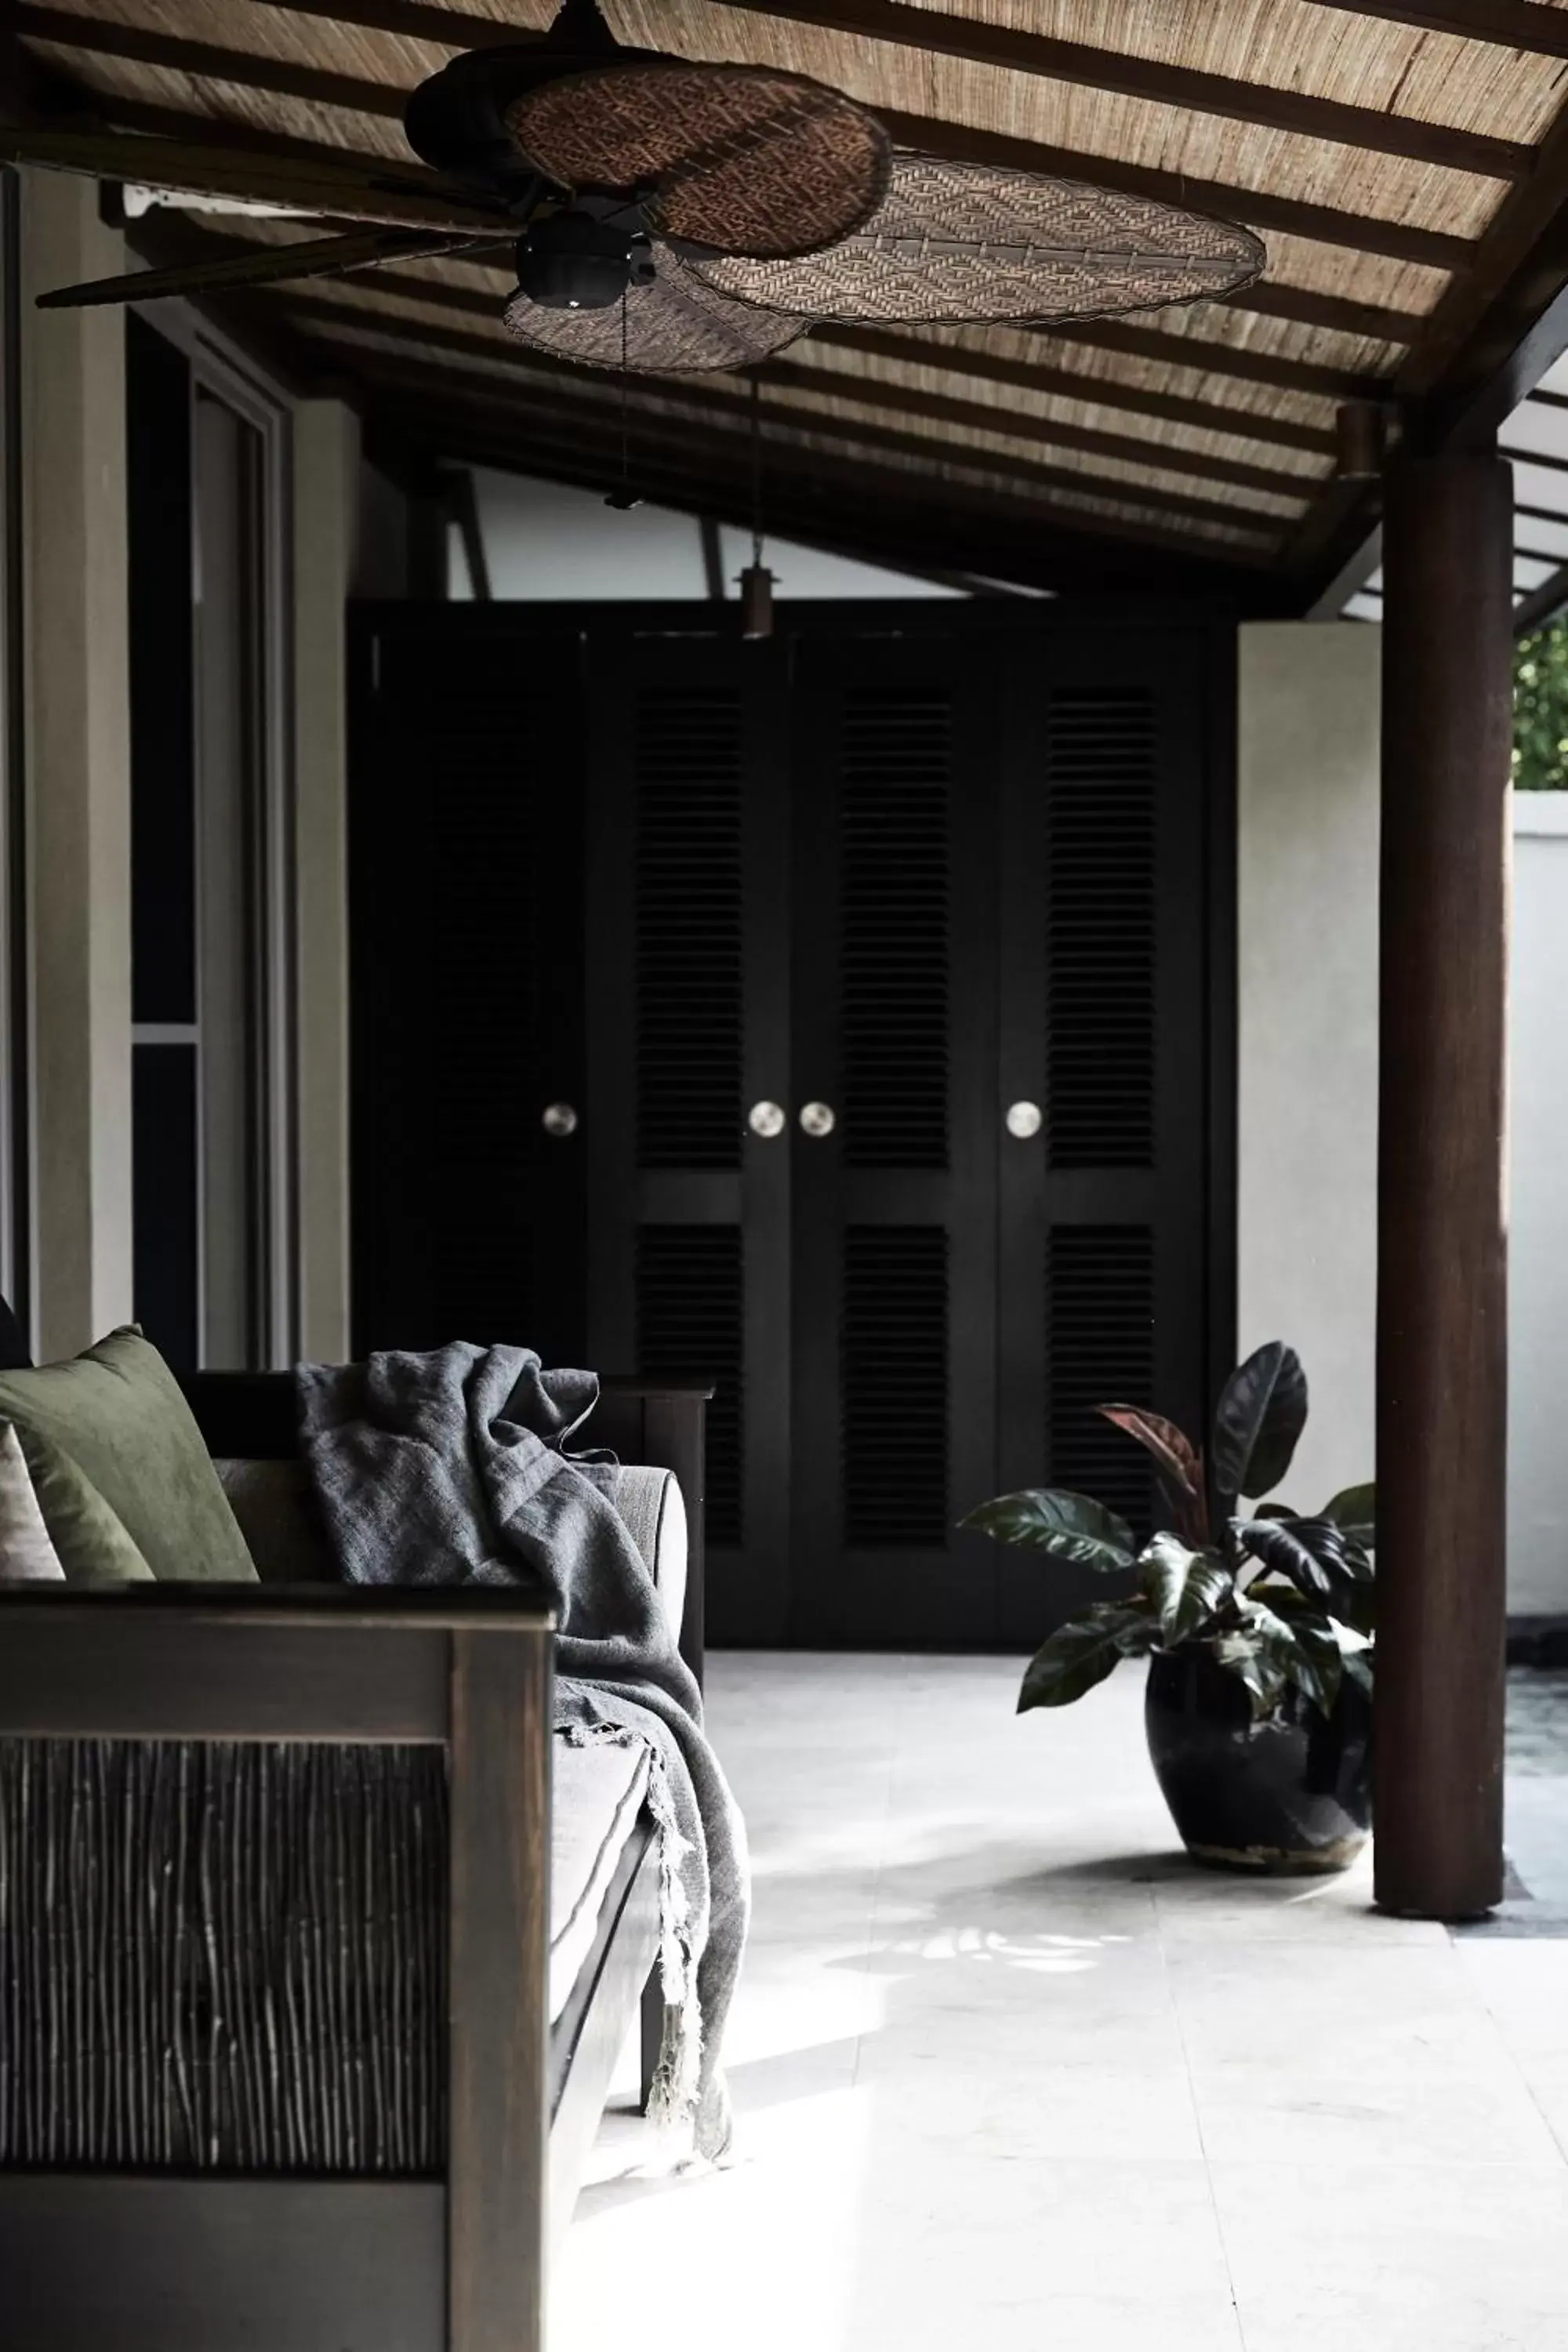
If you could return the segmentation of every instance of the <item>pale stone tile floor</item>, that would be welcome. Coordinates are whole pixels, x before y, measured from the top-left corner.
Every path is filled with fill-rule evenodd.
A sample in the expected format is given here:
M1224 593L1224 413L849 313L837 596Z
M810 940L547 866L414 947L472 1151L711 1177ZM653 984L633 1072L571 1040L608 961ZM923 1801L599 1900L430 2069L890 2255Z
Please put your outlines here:
M1178 1852L1142 1746L1140 1680L1129 1670L1062 1715L1015 1717L1016 1661L726 1654L711 1661L710 1724L751 1824L757 1891L755 1934L729 2044L740 2134L733 2165L706 2177L644 2178L645 2129L626 2105L609 2117L556 2274L553 2352L1568 2352L1568 1675L1514 1677L1509 1834L1520 1891L1494 1927L1465 1935L1373 1915L1368 1868L1338 1881L1246 1883L1190 1869Z

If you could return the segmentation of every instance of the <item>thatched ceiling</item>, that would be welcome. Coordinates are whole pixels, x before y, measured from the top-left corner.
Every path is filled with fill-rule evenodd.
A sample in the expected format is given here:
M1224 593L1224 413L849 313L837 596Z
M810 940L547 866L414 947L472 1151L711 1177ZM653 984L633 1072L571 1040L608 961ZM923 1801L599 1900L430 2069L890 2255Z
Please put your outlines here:
M819 331L761 371L770 519L795 535L1042 585L1215 584L1263 609L1304 610L1348 579L1376 516L1373 486L1335 478L1335 412L1345 401L1389 401L1429 440L1496 426L1568 342L1568 234L1558 225L1568 186L1568 0L1148 0L1115 9L1087 0L606 0L617 35L697 58L778 62L837 84L880 112L900 142L961 158L1006 158L1242 218L1267 240L1269 266L1260 284L1229 301L1069 330ZM400 112L407 89L461 48L544 26L550 0L95 0L13 1L16 103L37 121L86 110L125 130L203 129L251 152L322 148L406 159ZM615 382L521 354L498 323L507 273L468 264L407 262L342 280L228 298L298 375L349 384L378 426L439 452L591 482L619 445L621 392ZM739 519L749 491L744 382L710 377L638 383L630 401L635 460L651 496ZM291 224L237 220L134 231L160 258L301 233Z

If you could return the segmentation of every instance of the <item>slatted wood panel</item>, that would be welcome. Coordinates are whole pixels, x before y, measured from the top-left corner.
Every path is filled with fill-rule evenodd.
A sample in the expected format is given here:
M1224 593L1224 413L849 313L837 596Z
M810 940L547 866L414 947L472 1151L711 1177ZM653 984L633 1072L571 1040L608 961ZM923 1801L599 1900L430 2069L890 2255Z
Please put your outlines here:
M847 1545L876 1549L940 1548L945 1544L949 1517L948 1367L949 1248L947 1233L938 1227L852 1226L845 1232L841 1341L842 1515Z
M940 688L863 688L848 693L844 712L839 814L841 854L840 992L846 1164L852 1168L946 1168L949 1153L949 1039L951 951L952 698Z
M1139 1529L1148 1527L1152 1495L1146 1455L1133 1442L1097 1414L1096 1406L1109 1402L1147 1403L1155 1398L1155 1271L1153 1234L1141 1226L1080 1225L1058 1227L1049 1237L1045 1318L1047 1334L1047 1421L1044 1448L1049 1483L1092 1496L1120 1512Z
M447 1786L437 1748L5 1739L0 1754L0 2167L437 2177L446 2162Z
M1047 730L1047 1129L1050 1163L1058 1168L1150 1168L1154 1155L1158 724L1153 695L1146 687L1058 687L1050 695Z
M703 1377L715 1382L715 1394L709 1409L707 1473L707 1534L711 1544L734 1547L742 1542L745 1413L743 1390L742 1237L737 1226L642 1225L637 1235L636 1293L638 1361L650 1378Z
M638 1166L647 1169L725 1170L738 1167L742 1145L743 923L742 898L742 801L743 765L741 697L733 689L645 686L638 695L636 732L636 1001Z

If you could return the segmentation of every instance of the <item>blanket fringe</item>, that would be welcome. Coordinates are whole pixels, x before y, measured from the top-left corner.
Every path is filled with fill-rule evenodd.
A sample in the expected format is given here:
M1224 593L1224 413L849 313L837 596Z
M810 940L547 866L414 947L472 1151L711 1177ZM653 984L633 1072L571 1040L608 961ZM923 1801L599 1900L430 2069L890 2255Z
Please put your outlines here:
M681 1864L692 1847L679 1830L665 1764L654 1745L626 1727L612 1724L590 1725L574 1719L556 1727L571 1745L607 1744L644 1749L649 1763L648 1802L658 1843L660 1940L658 1960L666 2015L660 2053L651 2087L647 2115L662 2150L674 2161L691 2153L703 2053L703 2024L697 1985L698 1959Z

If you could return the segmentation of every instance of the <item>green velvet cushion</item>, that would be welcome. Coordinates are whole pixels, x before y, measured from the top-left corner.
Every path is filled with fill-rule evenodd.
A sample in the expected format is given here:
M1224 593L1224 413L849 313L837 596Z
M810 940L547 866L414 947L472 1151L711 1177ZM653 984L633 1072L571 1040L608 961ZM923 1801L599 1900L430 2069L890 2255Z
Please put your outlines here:
M15 1423L26 1454L31 1435L59 1448L108 1505L158 1580L255 1581L256 1570L191 1412L159 1352L136 1330L122 1328L70 1361L0 1373L0 1414Z
M12 1425L48 1537L68 1584L153 1581L153 1570L123 1523L69 1454L37 1430Z

